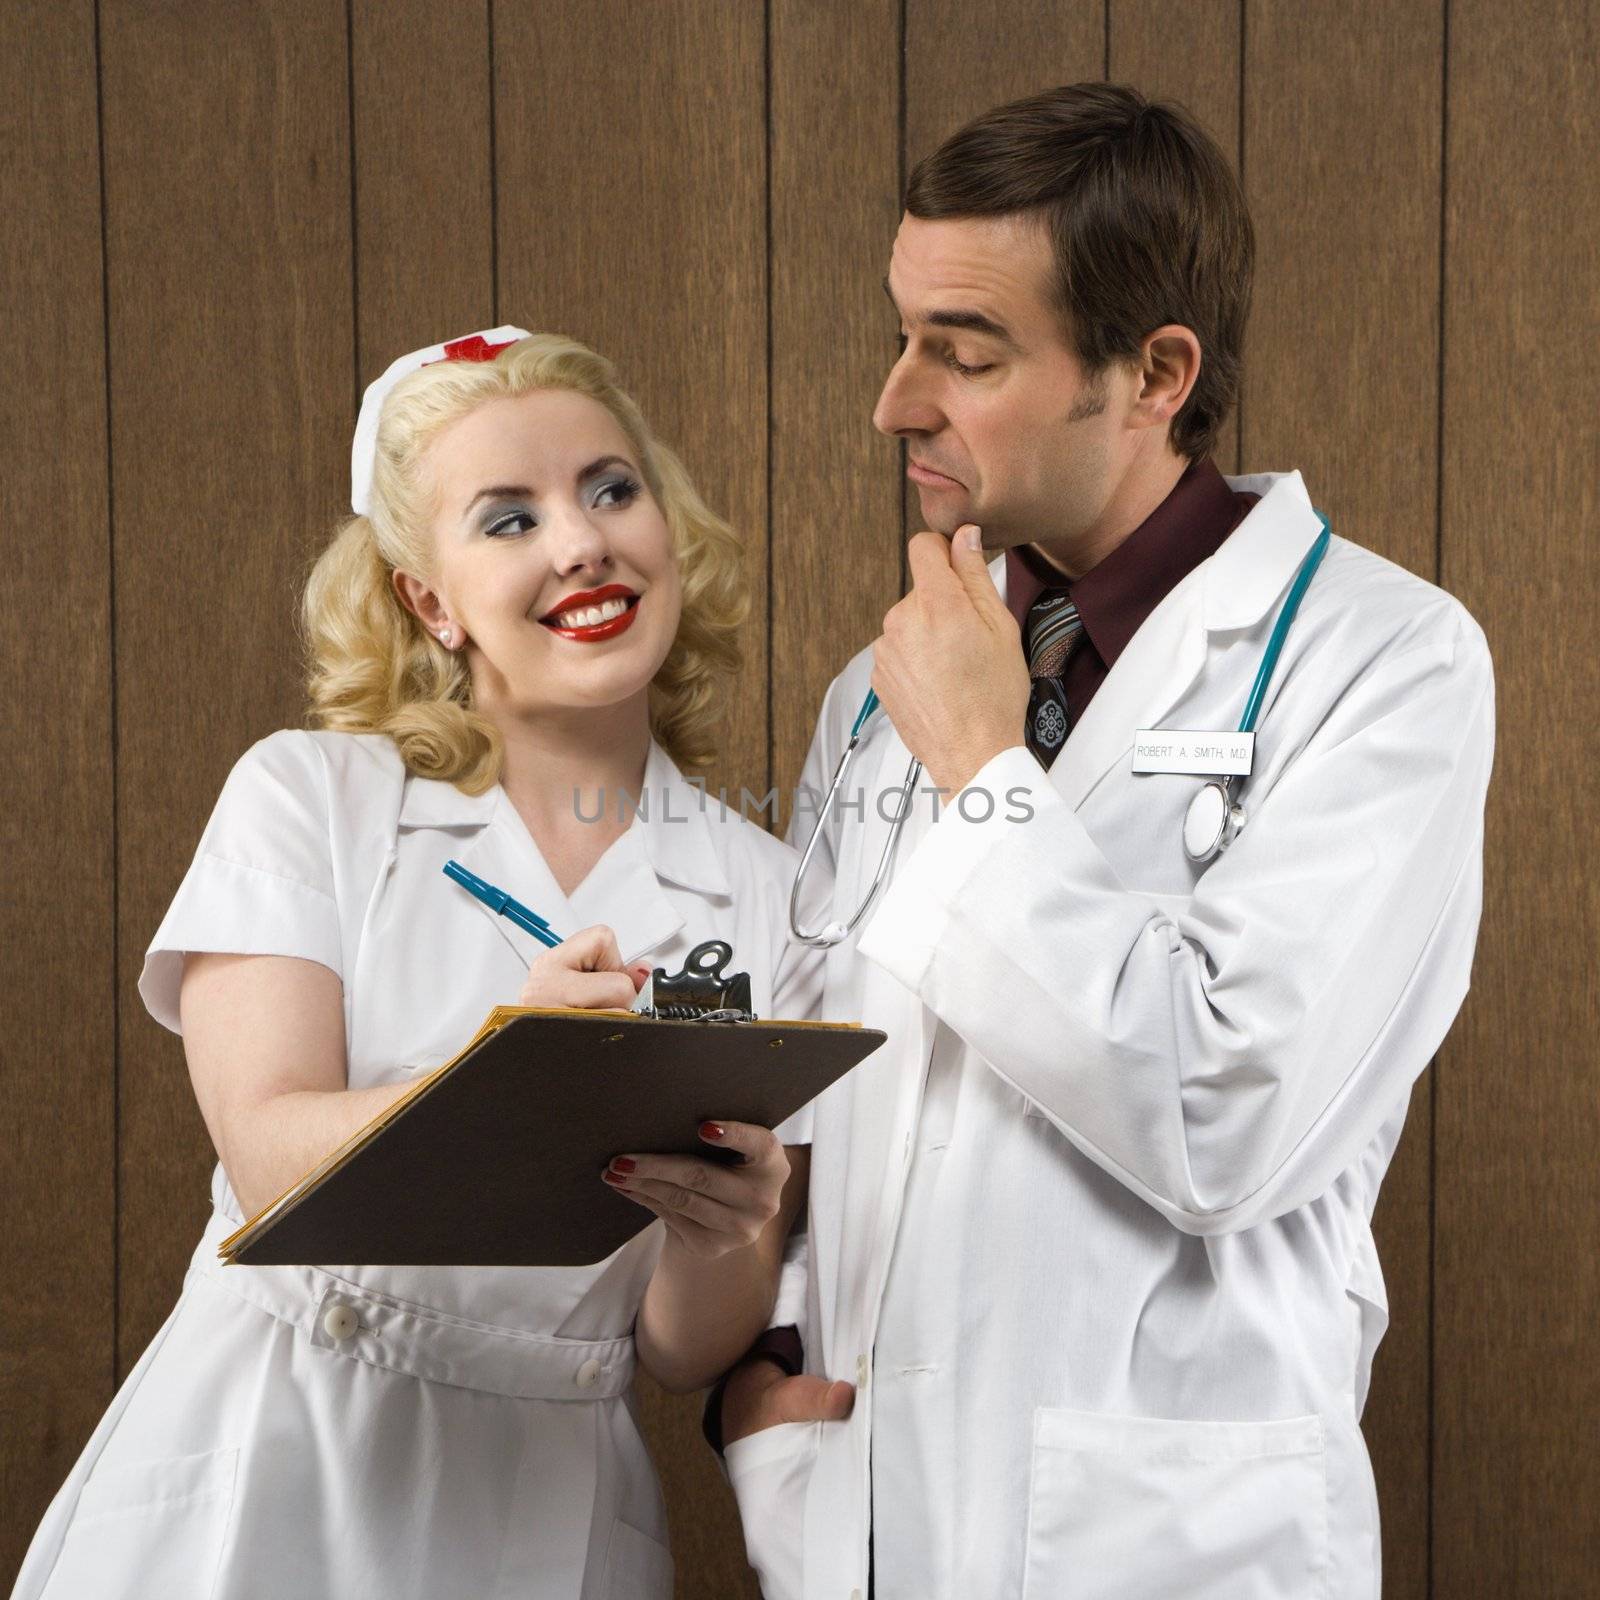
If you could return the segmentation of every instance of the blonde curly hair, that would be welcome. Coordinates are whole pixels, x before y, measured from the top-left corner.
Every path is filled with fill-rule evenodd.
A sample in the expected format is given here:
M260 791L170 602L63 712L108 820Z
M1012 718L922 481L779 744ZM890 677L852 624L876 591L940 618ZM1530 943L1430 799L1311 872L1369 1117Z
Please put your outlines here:
M396 569L426 577L431 569L431 487L420 467L425 449L443 428L490 400L559 388L587 395L606 407L638 452L648 486L665 516L680 574L683 607L675 641L649 688L651 733L681 767L703 769L715 757L713 700L718 680L739 670L737 634L748 610L741 540L705 506L677 455L653 437L636 403L618 387L610 361L565 336L537 334L516 341L487 362L439 361L406 376L385 399L378 430L369 513L344 522L309 574L302 603L312 727L390 735L410 771L478 795L498 782L504 753L499 732L472 707L470 674L460 654L445 649L399 599L392 580Z

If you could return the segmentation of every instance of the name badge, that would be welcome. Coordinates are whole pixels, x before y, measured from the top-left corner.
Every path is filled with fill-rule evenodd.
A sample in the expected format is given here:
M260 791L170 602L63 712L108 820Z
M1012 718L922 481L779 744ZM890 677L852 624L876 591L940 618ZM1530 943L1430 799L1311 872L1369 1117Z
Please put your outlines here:
M1136 773L1192 774L1213 777L1250 775L1253 762L1254 733L1150 729L1138 731L1135 736L1132 771Z

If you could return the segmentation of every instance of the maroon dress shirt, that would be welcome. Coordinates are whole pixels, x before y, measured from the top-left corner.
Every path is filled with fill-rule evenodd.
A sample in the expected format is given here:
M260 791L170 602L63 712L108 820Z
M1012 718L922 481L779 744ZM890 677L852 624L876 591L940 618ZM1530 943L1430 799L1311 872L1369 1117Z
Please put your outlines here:
M1072 726L1076 725L1101 683L1145 620L1178 582L1217 550L1260 497L1232 490L1209 457L1190 464L1166 499L1100 563L1075 581L1068 580L1030 547L1014 547L1006 552L1007 604L1020 626L1043 588L1066 585L1083 621L1085 636L1067 663L1062 682Z

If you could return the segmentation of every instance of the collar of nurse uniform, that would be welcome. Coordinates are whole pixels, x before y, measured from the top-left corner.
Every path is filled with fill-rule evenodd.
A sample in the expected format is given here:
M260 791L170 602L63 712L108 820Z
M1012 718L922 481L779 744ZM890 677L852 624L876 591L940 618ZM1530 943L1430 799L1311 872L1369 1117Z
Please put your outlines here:
M663 748L652 740L645 770L644 799L649 811L640 815L643 841L653 867L661 878L702 894L728 896L732 887L712 839L712 827L727 825L723 807L700 786L689 783Z
M732 889L711 836L711 828L722 823L722 807L701 788L686 781L666 751L652 739L640 793L604 796L606 811L615 818L619 805L628 816L638 815L633 829L653 870L663 879L701 894L727 896ZM407 774L398 821L400 828L478 829L492 821L501 803L510 804L498 784L478 796L466 795L453 784ZM595 817L599 799L592 791L574 798L580 815Z

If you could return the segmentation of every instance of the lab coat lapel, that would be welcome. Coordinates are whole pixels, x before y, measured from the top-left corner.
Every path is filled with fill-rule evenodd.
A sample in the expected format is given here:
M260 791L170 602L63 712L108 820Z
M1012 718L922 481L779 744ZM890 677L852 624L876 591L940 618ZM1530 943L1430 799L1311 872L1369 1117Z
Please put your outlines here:
M829 1008L832 1015L884 1030L888 1042L824 1096L831 1113L848 1121L848 1137L837 1142L850 1153L839 1194L816 1208L831 1213L831 1250L842 1269L819 1280L820 1308L830 1348L859 1350L869 1344L899 1215L906 1173L905 1144L915 1126L936 1020L916 995L876 964L857 958L853 940L832 953L845 980L838 985L844 1005ZM890 726L873 736L882 743L861 784L865 816L841 819L840 893L834 914L846 919L867 889L883 848L910 753ZM903 861L932 824L931 797L914 793L912 809L895 856Z
M863 962L861 1014L864 1024L882 1029L891 1043L857 1068L852 1120L852 1157L842 1218L845 1231L836 1248L848 1265L843 1281L868 1286L868 1298L852 1308L862 1320L855 1341L864 1349L872 1341L899 1223L909 1169L907 1158L917 1125L938 1020L919 998L874 962ZM858 1225L875 1210L874 1226Z
M1262 619L1284 591L1320 528L1298 472L1267 477L1228 480L1231 485L1263 496L1215 554L1187 575L1158 605L1117 660L1051 769L1052 781L1071 807L1078 808L1106 774L1131 755L1135 732L1161 725L1168 712L1185 698L1202 671L1217 637L1252 627Z
M1049 775L1070 806L1077 808L1106 773L1131 751L1136 730L1160 725L1162 717L1189 689L1205 663L1206 641L1197 582L1193 573L1163 600L1128 644L1069 737Z

